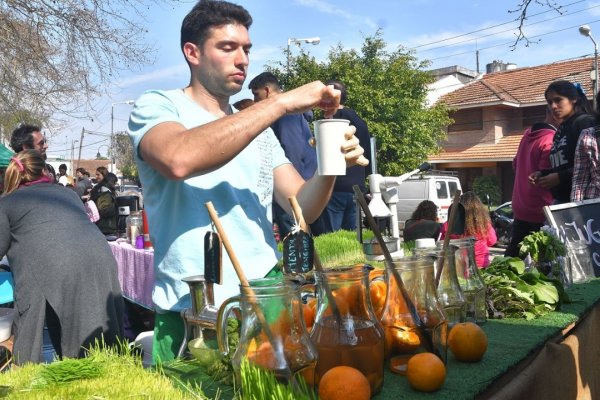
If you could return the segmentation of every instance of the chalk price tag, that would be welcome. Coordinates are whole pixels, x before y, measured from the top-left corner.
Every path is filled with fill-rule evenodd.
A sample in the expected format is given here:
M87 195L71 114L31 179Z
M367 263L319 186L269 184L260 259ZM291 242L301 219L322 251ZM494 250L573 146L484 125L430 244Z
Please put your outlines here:
M283 270L284 274L291 274L291 275L308 273L313 269L314 253L314 242L312 236L306 232L299 230L288 235L283 239Z

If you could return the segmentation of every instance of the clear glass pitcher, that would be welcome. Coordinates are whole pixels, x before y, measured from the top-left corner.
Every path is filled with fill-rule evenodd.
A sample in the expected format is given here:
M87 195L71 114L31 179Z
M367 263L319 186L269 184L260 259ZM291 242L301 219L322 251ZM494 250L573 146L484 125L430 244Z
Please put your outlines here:
M403 295L394 274L386 270L387 290L386 301L381 319L381 323L385 332L385 358L389 360L391 372L404 374L408 360L412 355L423 352L431 352L436 354L446 363L447 321L442 306L438 300L434 277L434 262L432 257L426 256L394 258L394 269L402 281L409 298L420 321L415 320Z
M476 239L472 237L450 240L451 246L456 246L455 259L457 275L458 281L465 296L466 304L466 320L474 323L481 324L486 323L486 286L476 264L474 246Z
M444 251L441 244L437 249L435 263L436 277L439 276L439 282L437 282L437 289L439 301L441 303L448 321L449 328L453 327L456 323L466 322L466 300L461 287L458 281L455 257L456 247L451 245ZM437 271L441 268L441 272Z
M317 287L317 315L310 336L318 351L319 357L316 368L316 381L318 386L320 378L330 369L337 366L349 366L360 370L367 378L370 384L372 395L378 393L383 386L384 372L384 332L373 311L369 295L369 275L370 267L361 265L350 267L344 267L327 269L322 272L315 271L315 275ZM323 282L327 283L332 292L333 304L328 299Z
M282 278L264 278L249 281L250 286L240 286L240 295L229 298L220 307L217 319L217 338L220 351L225 354L229 353L227 334L227 317L233 308L238 307L241 311L241 330L239 344L231 359L236 381L240 383L240 365L245 356L251 363L272 372L281 383L296 383L300 375L311 386L314 382L314 375L317 358L317 351L310 339L304 322L300 292L298 287Z

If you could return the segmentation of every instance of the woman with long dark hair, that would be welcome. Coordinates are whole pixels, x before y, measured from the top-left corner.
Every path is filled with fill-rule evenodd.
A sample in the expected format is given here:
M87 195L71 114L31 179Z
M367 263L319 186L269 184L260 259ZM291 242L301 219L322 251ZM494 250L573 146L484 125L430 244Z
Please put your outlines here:
M561 80L550 84L545 92L545 97L551 112L556 119L563 120L554 136L550 156L551 169L543 171L536 171L529 176L532 184L551 190L555 204L570 202L571 193L575 151L581 130L594 126L594 120L592 108L580 85Z
M54 184L45 169L45 162L39 152L32 150L25 150L12 157L6 172L4 191L0 201L0 257L6 255L14 278L14 297L16 310L13 353L17 364L42 361L43 328L46 323L52 344L59 357L80 357L86 354L86 349L96 341L103 339L106 344L115 344L122 333L123 300L117 274L116 261L104 237L88 219L82 201L73 190ZM89 249L84 250L72 243L94 243Z
M489 211L476 194L472 191L467 191L461 195L460 202L463 206L465 210L465 218L464 233L460 235L455 234L451 234L451 239L457 239L469 237L474 237L476 240L474 245L475 259L478 268L486 268L490 262L490 252L489 248L497 242L497 236L490 219ZM442 228L442 233L441 238L443 239L448 232L448 222L445 222Z
M117 231L117 220L118 212L116 202L116 187L118 180L117 176L113 173L107 172L106 176L96 185L92 189L90 193L90 199L96 204L100 217L96 224L103 234L108 235L115 235Z

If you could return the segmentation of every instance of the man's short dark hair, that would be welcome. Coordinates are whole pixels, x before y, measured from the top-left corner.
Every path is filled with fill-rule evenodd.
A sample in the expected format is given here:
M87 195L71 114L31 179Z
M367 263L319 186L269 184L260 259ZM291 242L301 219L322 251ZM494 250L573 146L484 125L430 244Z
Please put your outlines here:
M238 5L226 1L208 0L200 0L184 18L181 28L180 41L182 51L185 43L190 42L202 47L209 35L209 29L229 24L241 24L248 30L252 23L252 18L246 9Z
M345 85L340 81L339 80L331 79L325 84L328 85L333 85L335 89L340 90L341 93L340 104L345 105L347 98L347 93Z
M263 72L252 79L248 85L248 88L251 90L259 89L268 86L272 87L272 88L280 90L281 88L279 81L273 73L269 72Z
M30 124L22 124L13 131L11 136L10 143L11 148L16 152L20 152L25 148L22 146L26 145L28 148L33 149L34 145L33 140L33 132L41 132L40 127Z
M82 174L83 175L85 175L87 171L84 169L86 168L80 167L76 169L76 172L78 172Z
M66 171L67 169L67 165L63 163L64 164L60 164L59 169L60 170L62 170Z

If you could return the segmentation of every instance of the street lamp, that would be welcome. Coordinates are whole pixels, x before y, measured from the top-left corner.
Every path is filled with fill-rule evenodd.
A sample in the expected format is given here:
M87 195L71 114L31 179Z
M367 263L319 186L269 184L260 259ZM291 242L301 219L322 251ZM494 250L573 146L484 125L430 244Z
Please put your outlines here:
M96 159L101 159L102 157L101 153L100 152L100 148L105 147L107 147L107 152L110 152L110 149L108 145L101 145L98 149L96 156Z
M287 71L289 75L290 69L290 64L291 52L290 48L291 44L296 44L300 47L302 43L309 43L314 45L318 45L320 42L320 38L318 37L313 37L309 38L288 38L287 45Z
M114 154L114 107L115 105L124 104L132 105L134 104L134 100L127 100L125 101L112 103L111 110L111 122L110 145L110 172L114 172L113 169L113 165L115 161Z
M598 46L591 33L591 28L587 25L583 25L579 27L579 31L581 35L586 36L590 38L594 45L594 72L595 76L594 83L594 89L593 96L594 103L595 107L598 100L597 98L598 88Z

